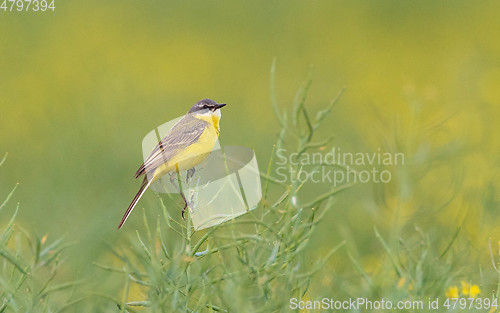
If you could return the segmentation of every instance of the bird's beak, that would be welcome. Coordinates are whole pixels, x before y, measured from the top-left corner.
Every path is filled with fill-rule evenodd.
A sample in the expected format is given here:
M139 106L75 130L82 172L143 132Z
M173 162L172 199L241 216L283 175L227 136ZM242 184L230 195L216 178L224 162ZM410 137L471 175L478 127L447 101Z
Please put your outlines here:
M225 106L227 104L217 104L216 107L216 109L219 109Z

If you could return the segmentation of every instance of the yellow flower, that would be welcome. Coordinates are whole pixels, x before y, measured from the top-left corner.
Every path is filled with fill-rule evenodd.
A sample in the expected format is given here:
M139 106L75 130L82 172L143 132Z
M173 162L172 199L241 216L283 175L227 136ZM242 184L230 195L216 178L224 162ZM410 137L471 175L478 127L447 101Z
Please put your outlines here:
M461 284L461 289L462 295L466 296L470 296L471 298L475 298L481 291L478 285L471 285L471 284L464 281L462 281Z
M445 291L445 296L448 298L457 298L459 297L458 288L457 286L450 286L446 292Z
M400 289L401 289L406 286L407 291L412 291L413 289L413 283L407 283L406 279L403 277L401 277L398 282L397 284L397 288Z
M470 297L474 298L481 293L481 291L479 287L477 286L479 285L472 285L470 288L470 293L469 291Z
M404 286L405 282L406 281L404 277L401 277L398 282L397 287L399 289L400 289Z
M462 293L464 296L468 296L469 294L469 293L471 286L470 284L464 281L461 281L461 289Z

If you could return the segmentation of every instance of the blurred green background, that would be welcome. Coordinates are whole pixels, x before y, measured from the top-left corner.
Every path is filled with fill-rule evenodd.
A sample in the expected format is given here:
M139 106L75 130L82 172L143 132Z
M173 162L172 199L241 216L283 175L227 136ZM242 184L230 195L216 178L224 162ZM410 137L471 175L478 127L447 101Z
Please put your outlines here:
M499 218L500 86L500 2L494 1L213 1L166 2L154 1L56 1L56 12L0 12L0 153L10 153L0 172L0 199L5 197L17 182L21 183L8 209L21 202L19 225L51 238L64 237L79 244L68 253L80 256L68 262L76 269L88 266L103 253L103 241L118 243L142 227L140 210L134 212L123 230L116 231L117 224L140 184L132 176L142 161L141 142L144 135L158 125L184 114L196 101L207 97L227 104L221 122L221 143L228 145L240 145L254 148L262 170L266 167L280 128L271 110L269 73L274 57L277 65L276 80L278 104L283 108L291 106L297 89L312 72L313 83L307 103L313 111L324 107L344 85L348 88L323 132L324 137L335 134L334 145L345 151L375 151L379 147L406 153L406 165L388 186L358 186L343 194L315 235L312 251L335 245L339 239L348 238L348 245L356 246L367 267L375 268L381 248L372 246L374 224L388 233L417 225L431 232L431 237L450 239L458 226L462 224L461 239L469 243L482 261L488 260L487 239L500 240ZM137 208L145 207L152 218L157 214L155 196L148 191ZM11 217L4 211L0 217L2 223Z

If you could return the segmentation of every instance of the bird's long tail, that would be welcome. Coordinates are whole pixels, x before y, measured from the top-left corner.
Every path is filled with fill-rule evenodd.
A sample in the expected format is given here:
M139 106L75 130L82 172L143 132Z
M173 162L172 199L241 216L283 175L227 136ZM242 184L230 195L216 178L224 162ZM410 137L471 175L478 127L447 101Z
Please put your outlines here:
M152 181L153 180L148 180L145 176L144 179L139 190L130 204L123 217L118 227L118 229L120 229L126 221L129 216L139 200L142 196L147 188L148 188Z

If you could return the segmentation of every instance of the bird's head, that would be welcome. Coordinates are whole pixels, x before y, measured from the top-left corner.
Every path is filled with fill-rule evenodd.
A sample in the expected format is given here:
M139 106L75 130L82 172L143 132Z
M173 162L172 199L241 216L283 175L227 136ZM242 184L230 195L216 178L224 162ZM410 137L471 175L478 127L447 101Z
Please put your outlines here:
M220 115L220 108L224 107L227 104L220 104L210 99L203 99L194 104L188 112L189 115L189 113L200 114L205 114L203 113L210 114L219 113Z

